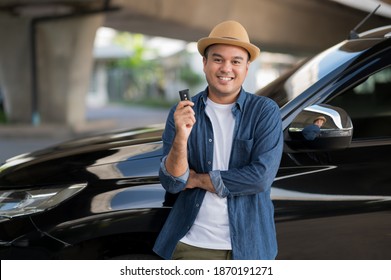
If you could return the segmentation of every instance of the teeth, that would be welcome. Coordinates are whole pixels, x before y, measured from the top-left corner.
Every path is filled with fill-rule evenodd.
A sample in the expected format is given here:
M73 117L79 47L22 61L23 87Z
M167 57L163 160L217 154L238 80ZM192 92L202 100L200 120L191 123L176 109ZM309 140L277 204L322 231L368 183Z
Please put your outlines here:
M227 77L219 77L219 79L226 81L228 81L232 79L233 78Z

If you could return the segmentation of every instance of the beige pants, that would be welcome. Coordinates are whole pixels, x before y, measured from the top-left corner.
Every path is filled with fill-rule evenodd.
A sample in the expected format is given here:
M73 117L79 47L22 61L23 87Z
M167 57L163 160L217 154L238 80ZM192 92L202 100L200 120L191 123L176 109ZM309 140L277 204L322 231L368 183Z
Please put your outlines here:
M232 251L228 250L219 250L202 248L196 247L180 242L177 245L172 258L174 260L232 260Z

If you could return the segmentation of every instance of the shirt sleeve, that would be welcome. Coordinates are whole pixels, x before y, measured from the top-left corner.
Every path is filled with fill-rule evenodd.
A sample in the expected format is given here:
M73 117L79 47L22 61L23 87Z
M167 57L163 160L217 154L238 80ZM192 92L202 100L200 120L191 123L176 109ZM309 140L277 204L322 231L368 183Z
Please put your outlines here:
M167 170L165 166L165 161L166 163L167 156L166 156L162 159L161 164L161 166L160 167L165 176L170 176L176 180L178 180L184 183L186 183L188 179L190 171L188 167L186 171L183 175L182 175L178 177L172 176Z
M229 191L224 184L219 170L212 170L214 171L210 171L209 174L210 178L215 189L216 194L220 197L223 198L227 197L230 193Z

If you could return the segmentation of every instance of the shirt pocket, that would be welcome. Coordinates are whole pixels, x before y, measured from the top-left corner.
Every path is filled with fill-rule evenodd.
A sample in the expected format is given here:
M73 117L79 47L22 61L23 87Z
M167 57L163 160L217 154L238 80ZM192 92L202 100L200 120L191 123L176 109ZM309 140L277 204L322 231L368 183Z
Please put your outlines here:
M249 164L251 161L252 155L251 155L253 147L254 140L252 139L247 140L241 139L235 139L233 143L232 156L231 154L232 159L231 163L233 168L239 168Z

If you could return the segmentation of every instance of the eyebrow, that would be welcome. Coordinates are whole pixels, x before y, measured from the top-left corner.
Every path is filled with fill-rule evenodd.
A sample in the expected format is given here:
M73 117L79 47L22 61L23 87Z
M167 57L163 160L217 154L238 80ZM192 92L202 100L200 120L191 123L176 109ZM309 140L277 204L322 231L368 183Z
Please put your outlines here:
M223 58L223 56L217 53L212 53L212 56L215 57ZM241 56L234 56L232 59L244 60L245 59Z

